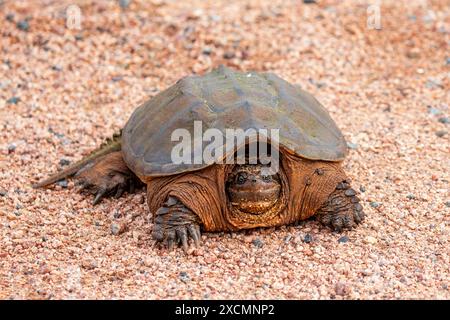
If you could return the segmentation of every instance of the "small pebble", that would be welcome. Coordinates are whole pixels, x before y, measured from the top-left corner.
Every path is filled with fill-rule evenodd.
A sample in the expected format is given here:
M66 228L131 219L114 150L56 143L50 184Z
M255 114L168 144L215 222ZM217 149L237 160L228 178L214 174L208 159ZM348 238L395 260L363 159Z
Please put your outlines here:
M304 238L303 241L303 242L307 243L311 243L313 240L312 236L310 235L312 234L307 233Z
M203 54L206 55L210 55L212 52L212 48L208 47L205 47L202 51Z
M7 195L7 191L3 189L1 189L0 192L0 196L4 197L5 196Z
M70 164L71 162L69 160L62 158L59 162L60 166L66 166Z
M53 65L52 68L52 70L60 72L61 70L62 72L62 67L58 65Z
M56 184L57 185L63 188L67 188L68 186L68 182L65 178L64 180L57 181Z
M64 136L65 135L54 131L53 128L49 127L48 130L49 132L53 134L58 138L63 138Z
M289 243L292 238L292 235L289 234L285 236L284 241L286 244Z
M358 144L350 142L347 142L348 149L349 148L353 150L356 150L358 148Z
M343 236L339 238L338 241L340 243L345 243L349 241L349 238L347 236Z
M387 105L383 110L383 112L391 112L392 110L392 109L391 105Z
M336 284L335 288L335 292L337 295L344 296L348 295L350 292L350 290L349 286L342 282L340 282Z
M428 79L425 84L426 88L431 89L442 88L443 86L441 81L436 79Z
M420 50L418 48L415 48L411 49L411 50L407 52L406 56L411 59L416 59L420 57Z
M200 248L193 248L192 252L191 253L192 256L202 256L204 255L204 251Z
M437 120L441 123L446 124L450 123L450 118L448 117L441 117Z
M39 273L42 274L47 274L51 272L50 268L47 265L43 264L45 265L41 265L39 269Z
M423 22L426 23L430 23L437 19L436 18L434 11L430 10L426 10L428 11L424 11L427 13L422 17Z
M360 191L360 192L364 193L366 190L366 188L365 187L361 185L359 189Z
M432 115L437 115L441 114L441 111L438 109L429 105L428 107L427 105L428 113L430 113Z
M191 279L190 278L187 272L182 271L182 272L179 273L179 276L180 280L186 283L187 282Z
M119 4L122 9L126 9L129 5L131 1L132 0L119 0Z
M63 225L65 225L67 223L67 219L66 216L62 215L58 220L59 223Z
M29 31L29 24L27 20L23 20L18 22L17 21L17 25L16 23L17 28L23 31Z
M133 201L139 204L144 204L145 202L145 197L141 194L136 194L133 199Z
M306 4L312 4L316 3L316 0L303 0L303 3Z
M253 245L259 248L262 248L264 244L262 240L259 238L255 238L252 242Z
M92 270L98 267L98 263L93 259L84 259L81 264L83 268L88 270Z
M233 59L235 57L235 53L233 52L225 52L223 56L224 59Z
M155 265L155 259L153 257L149 256L148 256L143 259L143 264L147 267L151 267Z
M366 242L370 244L374 244L378 242L378 241L375 237L369 236L366 237Z
M8 145L8 149L6 150L8 150L8 154L10 154L14 152L16 150L17 146L15 143L10 143L12 144Z
M206 256L204 259L206 263L211 264L217 263L216 262L217 258L213 255L209 255L211 256Z
M447 57L446 60L445 64L448 65L450 65L450 57Z
M443 130L439 130L435 132L436 136L438 137L442 137L446 135L447 133L447 131Z
M448 207L450 207L450 201L446 201L448 202L445 202L445 205Z
M319 89L325 86L326 85L322 82L318 82L312 78L309 78L308 81L312 84L314 85Z
M278 281L276 282L272 285L272 288L276 290L280 290L284 288L284 284L281 282Z
M382 203L376 202L370 202L370 206L374 208L378 208L381 204Z
M6 20L12 22L14 21L14 14L11 13L6 15Z
M112 235L119 235L123 233L126 229L126 224L122 223L112 223L110 227Z
M408 194L406 197L408 198L406 199L412 200L416 199L416 196L412 194Z
M15 96L11 98L6 101L6 103L11 104L17 104L20 100L20 98L16 96Z

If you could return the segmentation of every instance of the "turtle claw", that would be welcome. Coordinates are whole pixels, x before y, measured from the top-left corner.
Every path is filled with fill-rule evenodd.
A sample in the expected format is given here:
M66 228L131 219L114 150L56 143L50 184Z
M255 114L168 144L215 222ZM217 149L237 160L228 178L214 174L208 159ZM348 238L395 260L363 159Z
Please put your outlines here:
M172 251L174 247L174 241L170 239L167 241L167 246L169 251Z
M176 229L176 235L179 241L180 241L184 251L187 252L189 247L188 244L188 233L186 229L187 228L183 226Z
M117 199L121 197L123 194L125 190L125 189L124 185L119 185L117 188L117 190L114 197Z
M135 188L136 188L135 184L133 180L131 180L129 184L129 193L133 193L135 192Z
M101 199L106 195L107 191L106 189L100 189L96 194L96 195L93 201L93 205L98 205L96 204L100 203Z
M200 227L197 225L189 225L188 227L188 231L190 236L193 240L196 247L198 247L200 244L201 240L201 236Z

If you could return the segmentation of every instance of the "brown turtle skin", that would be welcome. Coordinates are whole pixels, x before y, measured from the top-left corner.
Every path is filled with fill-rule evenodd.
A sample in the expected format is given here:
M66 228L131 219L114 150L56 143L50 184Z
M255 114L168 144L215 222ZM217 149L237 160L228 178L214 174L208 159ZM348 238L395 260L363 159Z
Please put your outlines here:
M341 166L347 151L344 138L326 110L310 94L272 74L236 72L223 66L205 75L186 77L136 109L125 126L120 137L93 154L100 154L85 167L86 161L81 161L84 167L75 175L82 185L96 194L94 203L98 203L103 196L110 195L121 196L126 189L139 183L147 184L147 201L154 223L152 234L155 240L163 242L170 248L179 243L187 250L189 237L197 245L201 239L201 232L232 231L260 227L268 227L290 224L316 215L321 222L339 231L345 228L352 228L363 220L364 214L358 198ZM171 150L178 142L171 142L171 132L181 127L193 133L194 120L201 120L206 127L220 129L223 133L226 128L280 129L279 148L281 170L269 177L262 174L260 164L174 164L171 160ZM44 186L75 171L76 165L36 185Z

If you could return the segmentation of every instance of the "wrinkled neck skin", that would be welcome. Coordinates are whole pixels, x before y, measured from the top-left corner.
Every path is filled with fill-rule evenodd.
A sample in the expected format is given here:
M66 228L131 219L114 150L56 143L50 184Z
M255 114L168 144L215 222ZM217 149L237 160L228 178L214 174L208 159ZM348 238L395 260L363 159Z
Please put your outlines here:
M226 184L226 189L228 198L233 208L244 214L255 215L262 215L273 209L280 199L281 186L279 174L268 175L261 172L261 168L268 167L260 164L247 164L245 165L236 165L229 175Z

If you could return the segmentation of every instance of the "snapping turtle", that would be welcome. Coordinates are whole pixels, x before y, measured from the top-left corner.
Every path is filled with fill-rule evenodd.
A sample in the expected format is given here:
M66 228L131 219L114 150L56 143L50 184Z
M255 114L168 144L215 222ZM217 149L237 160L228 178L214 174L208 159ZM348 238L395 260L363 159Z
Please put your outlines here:
M364 214L358 198L340 164L347 153L345 140L328 113L313 96L273 74L252 72L243 73L222 66L204 75L186 77L137 108L121 131L86 158L44 181L38 183L33 187L42 187L74 174L82 186L95 194L94 205L107 195L121 196L126 189L140 183L147 184L147 200L153 219L153 238L172 248L179 243L187 250L189 238L198 246L202 232L229 231L259 227L279 226L316 216L319 221L338 231L353 227L364 219ZM249 148L251 141L246 137L222 152L216 151L214 161L174 161L174 152L179 140L173 141L174 131L182 130L179 136L190 137L194 134L194 142L189 141L183 151L183 159L193 160L188 151L203 151L206 142L195 137L196 122L225 135L228 129L259 130L253 142L262 142L267 129L279 129L277 138L265 139L272 153L278 153L278 170L270 169L272 159L264 162L261 156L251 155ZM244 150L244 162L220 161L226 159L236 160L238 150ZM217 139L215 147L223 147L225 143Z

